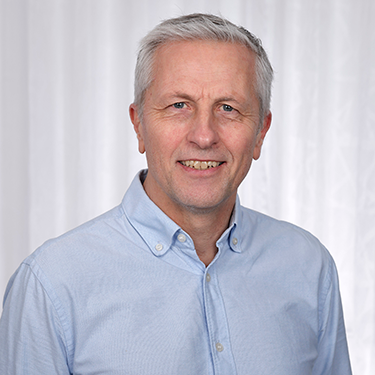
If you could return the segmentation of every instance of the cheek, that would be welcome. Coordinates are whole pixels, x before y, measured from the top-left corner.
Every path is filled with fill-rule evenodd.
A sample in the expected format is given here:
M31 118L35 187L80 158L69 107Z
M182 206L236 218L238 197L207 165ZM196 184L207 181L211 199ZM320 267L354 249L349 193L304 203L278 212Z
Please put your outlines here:
M153 126L148 128L144 132L144 139L146 151L146 156L149 164L152 163L153 165L158 164L164 165L169 161L173 160L173 156L175 152L179 148L180 144L176 130L170 127L166 126Z
M242 163L246 163L247 159L251 165L252 156L255 144L255 134L249 131L245 131L243 130L229 135L225 138L226 147L231 153L234 159Z

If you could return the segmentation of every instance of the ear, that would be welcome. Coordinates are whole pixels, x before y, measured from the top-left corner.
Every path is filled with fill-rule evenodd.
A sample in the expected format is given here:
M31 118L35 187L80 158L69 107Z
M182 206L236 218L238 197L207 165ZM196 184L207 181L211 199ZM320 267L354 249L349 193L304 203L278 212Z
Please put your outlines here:
M268 112L263 121L262 127L258 132L256 142L253 153L253 159L255 160L259 159L261 152L262 145L266 135L269 129L271 124L272 116L271 112Z
M129 108L129 112L130 118L133 124L135 132L136 132L138 141L138 150L142 155L145 151L145 147L143 135L143 130L138 110L137 106L133 103L132 103Z

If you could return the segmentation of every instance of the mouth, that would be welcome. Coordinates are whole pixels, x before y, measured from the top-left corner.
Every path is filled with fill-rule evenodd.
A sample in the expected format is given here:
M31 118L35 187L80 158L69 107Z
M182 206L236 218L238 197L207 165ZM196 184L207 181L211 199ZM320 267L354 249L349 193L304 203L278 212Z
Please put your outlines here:
M179 163L187 167L198 170L204 170L217 167L223 164L223 162L211 161L201 161L191 160L188 160L184 161L179 161Z

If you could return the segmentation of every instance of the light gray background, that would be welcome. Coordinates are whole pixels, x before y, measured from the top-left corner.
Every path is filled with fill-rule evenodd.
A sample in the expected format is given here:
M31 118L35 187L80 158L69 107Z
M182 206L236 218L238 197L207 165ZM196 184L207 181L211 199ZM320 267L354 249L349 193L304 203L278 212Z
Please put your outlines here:
M375 17L375 1L369 0L188 0L0 0L0 205L0 295L4 291L6 282L24 257L45 241L117 205L136 172L145 166L144 157L138 154L136 138L128 117L128 107L133 98L133 74L138 40L161 19L199 11L221 14L260 36L276 71L272 108L274 119L260 160L254 163L250 174L240 189L241 203L265 213L297 224L314 233L329 249L336 261L339 271L349 344L354 374L371 375L375 368L375 31L372 21Z

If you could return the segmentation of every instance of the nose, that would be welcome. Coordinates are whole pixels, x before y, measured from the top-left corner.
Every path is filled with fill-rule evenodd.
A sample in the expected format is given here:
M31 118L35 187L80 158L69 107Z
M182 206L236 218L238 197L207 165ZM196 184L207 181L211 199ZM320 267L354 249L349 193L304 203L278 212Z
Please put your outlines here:
M191 120L188 136L188 141L193 143L197 145L200 149L207 149L218 143L219 139L218 129L218 125L214 115L211 110L202 110L197 111L195 116Z

